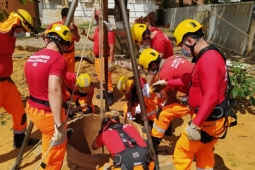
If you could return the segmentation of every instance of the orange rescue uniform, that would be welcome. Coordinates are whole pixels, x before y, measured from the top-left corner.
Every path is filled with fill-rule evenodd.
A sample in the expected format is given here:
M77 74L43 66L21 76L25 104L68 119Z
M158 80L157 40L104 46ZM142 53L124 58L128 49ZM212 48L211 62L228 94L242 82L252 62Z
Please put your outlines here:
M12 115L13 124L13 128L14 134L21 134L25 132L26 131L27 121L26 115L23 103L21 97L21 95L13 81L12 81L10 77L13 71L13 65L12 54L14 53L15 47L16 38L14 38L11 34L3 33L0 32L0 48L1 46L0 55L0 108L3 107L8 113ZM16 18L17 22L19 19Z
M43 157L51 144L54 131L54 118L49 104L48 93L48 86L49 76L52 75L58 76L64 80L66 75L67 66L65 60L62 55L55 51L46 48L39 51L33 55L29 57L25 65L25 73L26 79L28 84L30 97L27 103L26 111L31 120L34 124L42 133L42 155ZM54 143L53 147L52 147L41 165L40 170L46 169L47 170L57 170L61 169L63 161L65 155L66 145L67 140L66 138ZM61 116L62 123L66 121L66 116L67 116L65 112L64 103L66 100L64 82L62 86L63 106Z
M100 64L99 51L99 27L96 27L94 34L94 46L93 51L95 55L95 66L96 72L98 76L98 78L101 82L100 77L100 69L102 69L104 73L105 68L104 70L104 65L103 63L103 68L100 68ZM115 44L115 37L114 33L110 31L109 33L108 31L108 44ZM113 91L112 78L111 80L112 73L108 71L108 90L112 92ZM108 62L110 59L110 57L108 57ZM108 55L110 55L109 53Z
M87 102L87 98L88 96L93 98L94 92L94 87L92 83L91 88L88 92L84 94L80 93L78 88L77 86L75 90L72 99L72 101L76 101L75 102L76 107L83 104ZM68 72L66 74L65 84L66 88L66 92L67 100L69 100L71 99L71 95L73 90L73 86L75 85L76 81L76 73L72 73ZM95 111L94 106L92 101L90 105L89 107L93 108L92 109L92 113L96 112ZM88 107L82 109L83 112L86 112Z
M190 79L191 81L191 75L193 68L193 64L186 59L182 57L175 56L171 56L164 62L158 74L159 79L167 81L168 86L159 93L163 97L158 97L158 106L163 108L160 113L154 121L152 131L152 137L154 137L157 142L154 142L158 145L164 136L166 131L170 128L171 121L175 118L179 118L184 116L188 114L193 114L189 107L178 103L176 98L176 94L178 91L183 93L188 94Z

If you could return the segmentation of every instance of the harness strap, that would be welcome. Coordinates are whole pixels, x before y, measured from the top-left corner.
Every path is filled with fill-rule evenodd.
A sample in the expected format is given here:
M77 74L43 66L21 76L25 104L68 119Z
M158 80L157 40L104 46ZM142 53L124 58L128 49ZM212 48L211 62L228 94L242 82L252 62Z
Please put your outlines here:
M196 57L194 61L196 63L197 63L199 59L200 59L203 54L209 50L213 50L219 52L217 53L221 53L220 54L226 63L226 57L219 49L212 45L210 45L206 47L201 50ZM225 71L227 71L228 81L228 88L230 89L226 90L226 94L230 94L230 93L233 88L233 86L231 84L229 74L227 70Z
M136 142L135 139L130 137L122 128L117 128L119 129L116 129L122 140L122 141L126 148L130 148L128 141L129 142L134 146L134 147L139 146Z

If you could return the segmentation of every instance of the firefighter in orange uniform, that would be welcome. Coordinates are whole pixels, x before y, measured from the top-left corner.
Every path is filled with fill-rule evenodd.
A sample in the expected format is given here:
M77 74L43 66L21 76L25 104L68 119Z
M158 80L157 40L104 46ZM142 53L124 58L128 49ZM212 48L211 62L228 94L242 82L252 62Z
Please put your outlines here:
M137 130L136 130L134 126L127 124L123 124L119 122L119 117L115 116L111 118L109 117L105 117L102 122L101 131L100 129L99 134L93 142L91 148L95 150L105 145L109 152L114 163L113 164L109 163L105 163L99 170L103 170L107 169L112 170L125 170L123 169L131 170L129 169L138 170L154 170L154 163L151 158L149 148L146 143L141 137Z
M77 42L79 42L80 38L79 31L78 32L78 27L73 23L71 23L69 27L70 31L71 30L73 38L71 45L69 48L63 51L63 55L67 63L67 71L73 73L75 69L75 45L74 41ZM64 8L61 10L61 14L62 20L60 21L55 22L51 24L47 27L46 31L51 28L53 24L65 24L66 18L68 14L69 10L69 8ZM45 37L46 32L44 32L43 36L43 40Z
M16 39L25 37L25 33L33 31L33 20L30 14L26 11L22 9L18 9L12 12L11 12L8 18L4 23L0 23L0 48L1 46L0 55L0 108L3 107L8 113L12 115L13 125L14 140L13 145L16 148L20 148L24 139L27 125L27 118L22 100L21 95L18 90L11 78L11 75L13 71L13 64L12 55L14 52ZM27 145L31 146L37 143L40 140L30 138Z
M75 102L76 107L69 112L69 117L72 118L76 112L82 112L83 114L87 114L94 113L94 106L92 101L94 93L94 87L92 81L91 83L91 78L87 73L79 75L76 82L76 74L74 73L67 72L66 75L65 85L66 85L67 100L71 100L71 96L73 89L73 87L75 84L76 83L77 88L75 88L74 94L72 98L73 102L74 100Z
M154 121L152 131L152 137L154 144L155 150L156 150L162 139L166 133L166 131L171 131L171 126L170 124L174 118L179 118L184 116L188 114L192 114L192 112L188 106L179 103L176 96L178 91L188 95L190 80L191 82L191 73L193 69L193 64L189 62L189 61L182 57L176 56L171 56L166 59L159 70L160 66L161 59L158 52L150 48L146 48L148 49L143 50L139 57L138 62L140 66L144 69L148 70L148 74L158 74L160 81L153 84L151 88L153 92L160 92L167 86L168 86L165 90L166 95L166 99L163 105L162 110ZM159 86L158 84L162 83L163 81L163 86ZM172 133L168 132L169 136Z
M176 28L174 34L176 40L176 44L181 47L184 55L188 57L193 57L193 62L195 62L189 94L189 106L194 109L195 113L185 129L183 131L176 145L174 153L174 165L177 170L190 169L195 156L197 169L202 170L212 170L215 164L214 157L213 148L219 138L223 138L226 134L226 129L231 123L231 109L229 103L227 86L230 85L224 55L215 47L208 44L204 38L204 34L202 30L202 25L195 20L188 19L181 22Z
M114 55L115 39L115 35L113 32L109 31L108 34L108 43L109 47L108 56L108 83L107 81L108 87L108 92L106 92L104 89L103 95L103 99L105 99L105 93L109 93L108 94L108 96L107 105L110 106L114 103L113 92L112 76L112 72L114 68L113 62L114 60ZM99 21L99 17L100 11L98 10L96 10L94 14L94 18L96 22L97 27L95 28L94 35L88 35L88 38L89 40L94 42L93 53L94 51L95 57L95 67L97 75L98 76L100 81L103 81L101 80L100 79L100 69L102 69L104 72L104 68L101 68L100 67L99 48L100 43L99 36L99 25L98 27ZM87 34L84 29L82 29L81 34L87 36ZM96 95L96 99L100 99L100 95Z
M30 96L27 102L26 110L29 117L34 124L42 133L42 156L44 156L49 148L52 142L54 142L48 154L40 166L40 170L46 169L47 170L57 170L61 169L65 154L67 138L67 126L66 122L67 118L66 109L66 99L67 101L64 82L67 70L67 64L61 53L70 47L72 40L72 34L70 30L67 26L60 24L53 24L51 28L46 31L46 36L45 40L46 44L45 48L37 52L29 57L25 65L25 76L28 84Z
M117 83L117 89L122 93L120 94L124 94L127 101L127 102L124 106L124 116L130 119L130 120L134 120L134 118L136 107L139 107L139 102L136 88L134 81L134 77L121 76L118 80ZM157 108L155 102L154 102L152 97L150 98L148 98L144 97L144 101L146 106L146 110L147 116L149 119L149 124L152 126L154 119L156 116L157 112ZM142 88L143 86L143 84L147 82L146 81L144 78L140 78L140 83Z

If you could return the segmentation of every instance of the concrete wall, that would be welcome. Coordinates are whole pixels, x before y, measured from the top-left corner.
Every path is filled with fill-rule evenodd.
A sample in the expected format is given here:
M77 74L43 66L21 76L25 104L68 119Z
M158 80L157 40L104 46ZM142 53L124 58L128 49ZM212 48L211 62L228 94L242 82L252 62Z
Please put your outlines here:
M245 53L246 48L248 40L247 36L240 31L248 33L250 27L252 11L253 10L254 2L250 2L238 3L221 4L213 5L205 5L206 9L200 6L185 7L179 8L173 8L165 10L165 23L170 23L170 30L174 30L181 21L185 19L195 19L202 23L204 27L205 34L208 41L209 42L218 46L232 51L242 55ZM213 14L217 14L219 17L217 17ZM224 20L228 21L230 23L226 23ZM235 28L229 24L233 25L237 28ZM220 17L224 19L225 20L219 18Z
M39 9L41 21L43 25L48 25L53 22L57 21L61 19L60 12L63 7L67 7L67 0L42 0L39 4ZM155 0L128 0L128 4L127 8L130 9L130 22L134 22L134 18L135 19L141 16L146 16L149 12L154 11L156 11L156 5ZM74 14L76 24L79 24L85 21L90 21L91 19L91 15L93 15L93 11L94 5L92 0L79 0L78 5ZM114 8L114 0L108 0L108 8ZM109 20L113 23L114 23L113 16L109 16Z

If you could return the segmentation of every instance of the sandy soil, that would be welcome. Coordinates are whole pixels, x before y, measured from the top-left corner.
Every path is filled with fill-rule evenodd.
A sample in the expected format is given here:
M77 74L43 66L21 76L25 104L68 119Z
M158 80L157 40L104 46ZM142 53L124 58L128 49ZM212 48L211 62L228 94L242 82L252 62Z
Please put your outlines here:
M238 125L234 127L229 128L227 137L223 140L219 140L215 147L215 156L216 160L215 167L216 170L255 170L255 130L254 132L255 124L255 112L250 108L246 108L238 111ZM28 39L24 40L18 40L16 50L14 54L14 71L12 77L18 88L22 96L24 103L28 97L28 92L27 85L24 78L23 66L28 56L44 46L43 40ZM9 169L14 162L19 150L19 149L14 150L12 146L13 141L11 116L2 109L0 109L1 121L6 121L4 125L0 125L1 136L0 141L0 169L6 170ZM172 161L173 150L176 142L178 139L182 130L190 118L187 116L182 118L174 120L173 123L175 128L174 135L165 138L160 146L161 163L168 161ZM27 147L24 155L29 155L22 161L21 168L23 169L30 170L34 170L38 163L39 163L40 157L35 157L33 153L29 153L32 147ZM114 97L115 101L114 105L109 108L112 110L116 110L121 111L124 101L122 96L114 88ZM94 65L84 60L82 63L81 72L89 73L92 77L95 73ZM113 84L115 85L118 77L129 73L131 72L123 68L118 68L113 74ZM77 55L80 55L84 42L84 38L81 39L83 40L76 44ZM33 130L32 137L41 138L40 132L35 127ZM88 42L88 47L86 50L86 55L91 56L91 51L92 43ZM100 105L100 101L94 97L93 103L98 106ZM98 83L96 83L96 89L95 93L99 94ZM62 169L69 169L66 162L65 162ZM195 169L195 161L192 166L192 170ZM77 68L79 61L75 63ZM168 159L161 159L163 157Z

